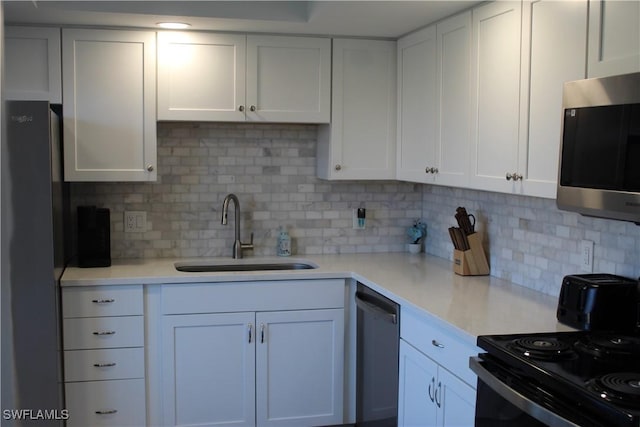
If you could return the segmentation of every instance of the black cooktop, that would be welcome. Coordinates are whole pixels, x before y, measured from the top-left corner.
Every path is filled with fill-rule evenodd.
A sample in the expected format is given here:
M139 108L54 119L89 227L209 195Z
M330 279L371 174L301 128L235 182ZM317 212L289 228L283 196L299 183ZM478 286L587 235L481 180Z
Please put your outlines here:
M495 361L495 374L507 377L509 381L523 384L526 393L536 395L537 400L546 402L548 406L578 408L585 418L585 425L604 426L640 426L640 336L623 335L612 333L578 332L558 332L552 333L479 336L477 345L488 352L479 356L486 362Z

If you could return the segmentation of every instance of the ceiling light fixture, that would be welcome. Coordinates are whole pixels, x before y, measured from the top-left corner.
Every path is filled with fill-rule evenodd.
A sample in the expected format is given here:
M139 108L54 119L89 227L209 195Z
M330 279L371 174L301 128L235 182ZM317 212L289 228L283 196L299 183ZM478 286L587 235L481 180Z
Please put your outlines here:
M166 29L185 29L191 27L191 25L187 23L175 22L160 22L156 24L157 26Z

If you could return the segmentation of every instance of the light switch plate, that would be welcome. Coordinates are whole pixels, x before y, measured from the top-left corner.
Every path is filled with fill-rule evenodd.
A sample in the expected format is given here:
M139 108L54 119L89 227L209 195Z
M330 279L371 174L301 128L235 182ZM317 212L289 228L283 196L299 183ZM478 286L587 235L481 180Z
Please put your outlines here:
M580 243L580 256L581 268L583 272L589 273L593 273L593 260L594 242L589 240L582 240Z
M124 232L146 232L146 212L142 211L124 211Z

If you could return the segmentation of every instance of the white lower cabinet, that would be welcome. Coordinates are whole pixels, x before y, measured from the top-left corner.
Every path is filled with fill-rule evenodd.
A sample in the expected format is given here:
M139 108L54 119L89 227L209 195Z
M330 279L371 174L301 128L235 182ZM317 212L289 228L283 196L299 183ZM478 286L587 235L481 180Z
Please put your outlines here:
M400 355L399 426L410 427L454 426L459 427L472 427L474 423L475 399L475 390L422 353L401 339L400 344Z
M83 427L131 427L146 426L145 395L145 380L141 379L81 382L67 383L65 387L66 397L66 405L70 417L66 425L70 427L74 426Z
M164 398L164 416L166 425L198 425L205 426L222 425L253 426L255 417L255 344L254 313L226 313L216 314L164 316L163 323L163 365L165 384L163 388Z
M166 302L162 319L162 418L165 426L309 426L343 424L344 366L344 280L289 281L267 284L246 283L197 285L166 285L163 300L174 291L182 293L180 303ZM220 303L227 302L228 312L196 314L200 305L210 298ZM294 300L285 295L289 293L307 292L308 296ZM234 311L252 306L264 311ZM243 299L234 297L238 291L247 293ZM188 314L191 305L194 314Z
M402 427L474 427L476 392L475 388L476 380L475 374L468 367L469 357L481 351L475 346L464 341L449 330L450 326L417 311L403 306L401 310L401 329L399 375L398 425Z
M111 286L64 288L62 294L65 399L69 413L68 427L104 426L123 427L140 427L146 425L146 402L143 303L143 291L141 285Z

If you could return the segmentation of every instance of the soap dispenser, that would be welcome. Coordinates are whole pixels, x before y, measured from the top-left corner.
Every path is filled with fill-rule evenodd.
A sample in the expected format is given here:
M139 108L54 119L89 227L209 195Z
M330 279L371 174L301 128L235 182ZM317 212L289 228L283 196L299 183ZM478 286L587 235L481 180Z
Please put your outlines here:
M281 225L279 232L277 242L277 256L291 256L291 239L287 231Z

